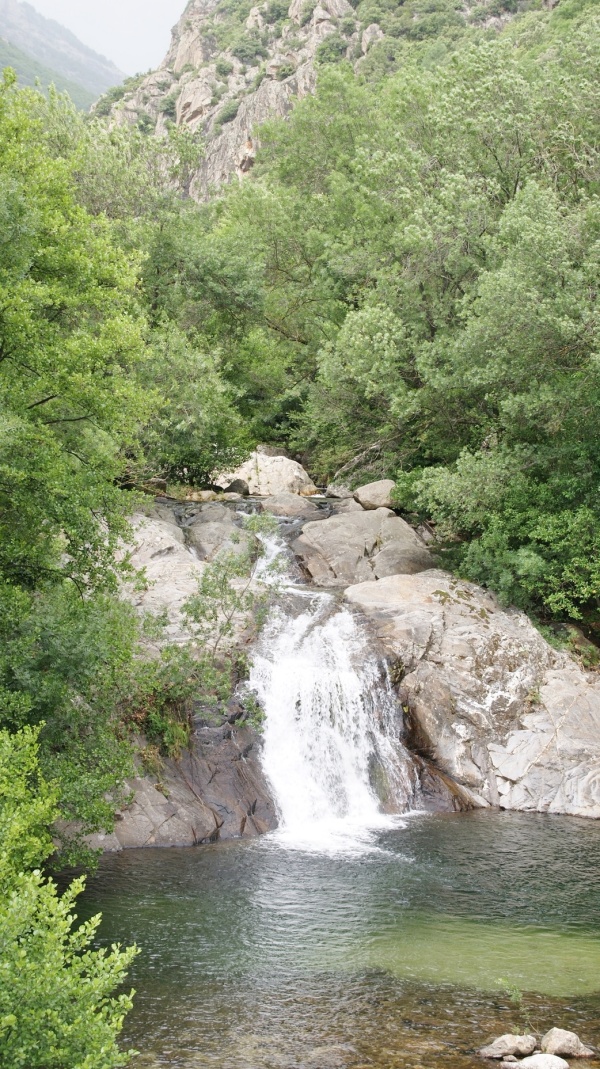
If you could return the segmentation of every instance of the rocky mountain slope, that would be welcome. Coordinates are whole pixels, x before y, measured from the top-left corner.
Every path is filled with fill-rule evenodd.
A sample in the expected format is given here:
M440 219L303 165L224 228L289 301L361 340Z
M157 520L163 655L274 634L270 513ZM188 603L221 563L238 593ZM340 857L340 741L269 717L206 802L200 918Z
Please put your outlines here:
M12 55L12 62L25 85L31 82L31 69L40 64L40 69L33 72L45 84L52 79L58 87L68 89L76 103L89 106L97 96L121 82L125 76L115 65L86 46L71 32L55 20L44 18L31 4L17 0L0 0L0 37L24 54L24 59ZM2 55L4 63L8 63L11 57Z
M190 191L200 200L235 174L240 178L250 170L255 160L257 127L270 117L287 115L295 99L314 91L319 66L345 60L374 78L397 66L404 49L415 44L439 56L471 25L499 29L517 8L527 6L529 0L500 0L475 7L467 0L460 7L448 0L375 3L371 0L290 0L267 0L253 7L250 0L190 0L174 30L170 48L159 70L129 81L115 104L116 93L109 95L114 119L160 135L172 121L206 138L206 155ZM101 102L100 111L107 111L106 102Z

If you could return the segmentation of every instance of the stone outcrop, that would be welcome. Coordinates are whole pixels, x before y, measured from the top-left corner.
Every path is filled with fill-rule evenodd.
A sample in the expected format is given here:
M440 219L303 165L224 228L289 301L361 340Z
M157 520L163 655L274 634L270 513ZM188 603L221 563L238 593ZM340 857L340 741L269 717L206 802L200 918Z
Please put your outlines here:
M188 846L233 838L252 838L275 827L277 822L275 810L261 769L259 754L260 741L251 727L226 724L218 727L199 725L193 735L190 750L183 753L179 761L165 760L162 768L154 776L142 775L127 782L132 795L131 803L119 813L113 834L94 836L90 844L111 853L126 848L153 846Z
M394 490L395 484L393 480L381 480L364 485L358 488L354 492L354 498L364 509L369 510L383 507L392 508L392 491Z
M280 494L294 494L308 497L317 493L317 489L307 473L300 464L284 456L278 455L273 456L258 450L233 473L224 473L217 481L217 485L225 487L237 480L243 480L248 486L250 495L262 496L270 498Z
M550 647L522 612L502 610L490 593L436 569L411 575L399 574L349 587L346 598L372 621L388 654L393 660L409 731L409 744L469 792L474 805L600 817L600 677L583 671L571 657Z
M389 509L379 508L372 511L345 512L327 519L306 524L293 546L304 567L318 586L330 587L341 586L387 576L402 572L413 573L432 567L433 560L427 549L409 525Z
M210 710L197 715L190 746L177 761L153 757L158 767L152 774L144 773L143 742L138 775L124 785L131 791L131 803L118 814L113 834L91 836L90 845L109 851L145 846L185 846L228 838L253 837L276 826L276 815L260 763L260 737L248 722L243 706L234 701L223 721L215 724ZM181 506L158 502L148 505L145 512L133 516L135 540L130 556L133 568L144 570L145 580L128 586L125 594L142 611L168 614L164 640L186 643L191 638L182 615L183 603L197 591L197 583L207 563L220 552L247 548L253 536L241 529L242 517L233 507L217 501Z

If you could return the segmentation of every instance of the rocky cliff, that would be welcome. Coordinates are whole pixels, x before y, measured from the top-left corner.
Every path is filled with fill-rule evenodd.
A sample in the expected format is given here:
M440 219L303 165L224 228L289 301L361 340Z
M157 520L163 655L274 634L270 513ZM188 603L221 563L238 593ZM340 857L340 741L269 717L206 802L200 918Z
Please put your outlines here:
M494 4L474 6L466 0L460 10L446 0L439 0L432 6L411 1L384 9L366 0L353 5L346 0L293 0L267 0L254 7L249 0L191 0L173 30L171 46L159 70L129 82L125 94L111 110L114 122L140 126L146 133L164 134L170 122L185 126L205 140L206 155L192 183L191 194L201 200L236 174L241 179L253 166L257 146L256 130L267 118L287 115L295 100L314 91L319 66L345 59L369 73L392 66L400 48L408 41L436 41L438 33L460 33L472 20L487 26L500 26L511 15L491 13L515 5ZM372 20L377 11L382 24Z

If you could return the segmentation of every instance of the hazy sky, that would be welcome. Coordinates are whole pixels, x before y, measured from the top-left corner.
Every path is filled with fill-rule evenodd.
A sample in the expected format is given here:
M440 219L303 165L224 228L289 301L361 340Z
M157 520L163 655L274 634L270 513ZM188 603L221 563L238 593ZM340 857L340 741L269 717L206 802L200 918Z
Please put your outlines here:
M186 0L29 0L33 7L43 15L57 20L77 35L80 40L114 62L125 73L130 74L156 67L167 52L170 41L170 30L178 20L185 7Z

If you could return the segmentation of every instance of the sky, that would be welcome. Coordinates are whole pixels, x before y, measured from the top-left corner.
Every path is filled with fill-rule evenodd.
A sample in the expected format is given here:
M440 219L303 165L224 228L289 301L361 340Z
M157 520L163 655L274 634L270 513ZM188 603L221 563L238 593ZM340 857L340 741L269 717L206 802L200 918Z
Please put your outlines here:
M28 0L40 14L56 20L72 31L85 44L114 62L127 75L157 67L167 51L170 43L170 30L178 20L185 7L186 0Z

